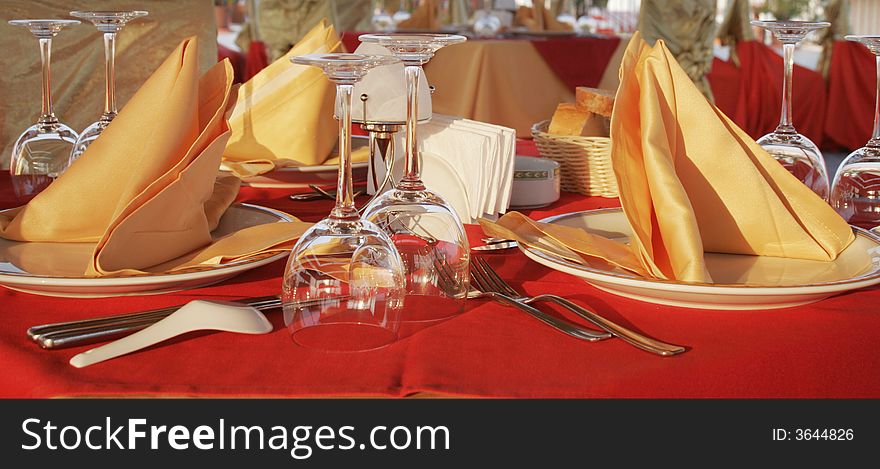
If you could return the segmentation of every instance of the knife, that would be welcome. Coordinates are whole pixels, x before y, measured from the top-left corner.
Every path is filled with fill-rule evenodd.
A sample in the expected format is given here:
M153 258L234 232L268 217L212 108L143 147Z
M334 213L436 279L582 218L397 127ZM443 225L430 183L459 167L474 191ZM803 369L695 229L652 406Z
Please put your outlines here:
M471 248L472 251L488 251L501 250L513 248L517 247L518 245L517 241L508 240L510 241L505 241Z

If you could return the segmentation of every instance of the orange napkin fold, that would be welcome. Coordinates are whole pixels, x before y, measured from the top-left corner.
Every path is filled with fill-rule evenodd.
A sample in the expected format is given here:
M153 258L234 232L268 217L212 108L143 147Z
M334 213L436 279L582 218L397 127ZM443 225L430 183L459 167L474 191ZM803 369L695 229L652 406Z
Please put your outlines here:
M328 157L336 142L338 129L333 116L335 100L335 87L318 67L291 64L290 59L295 56L339 51L343 44L332 25L323 20L311 30L286 54L263 69L240 87L229 117L231 136L223 153L224 167L240 177L250 177L284 167L322 164Z
M693 282L711 282L703 257L704 252L725 253L832 261L855 239L851 228L831 207L787 171L700 93L661 40L650 48L636 32L626 50L620 70L621 80L611 121L612 163L620 192L621 205L633 232L629 246L593 235L559 234L561 228L522 220L522 214L509 213L496 223L484 222L488 232L503 232L527 243L541 243L545 237L577 253L581 259L601 259L644 276Z
M219 62L199 78L198 41L193 37L183 41L142 86L105 131L63 175L25 206L0 214L0 236L17 241L96 243L85 276L96 276L149 271L161 264L163 271L191 268L224 260L224 249L237 256L250 256L291 243L309 225L304 223L281 223L268 227L256 227L236 233L213 245L211 234L225 211L237 196L240 180L229 176L217 179L220 158L230 134L225 118L233 82L232 68L227 60ZM241 235L250 229L260 236Z
M517 26L524 26L530 31L534 32L549 31L571 31L574 29L570 24L559 22L550 10L547 10L542 2L534 2L532 7L520 6L515 13L514 22Z

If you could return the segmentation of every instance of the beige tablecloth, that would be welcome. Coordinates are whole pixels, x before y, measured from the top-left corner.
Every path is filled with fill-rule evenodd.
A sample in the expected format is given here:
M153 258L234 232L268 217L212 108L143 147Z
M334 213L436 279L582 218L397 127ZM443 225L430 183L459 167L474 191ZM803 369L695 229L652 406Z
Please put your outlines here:
M529 137L531 127L534 123L551 117L559 102L574 102L574 90L566 86L550 68L528 40L486 40L482 41L470 41L441 49L425 68L428 82L436 88L433 98L433 108L435 112L450 115L455 115L514 128L520 137ZM606 69L599 88L616 90L618 84L617 71L626 41L624 39Z

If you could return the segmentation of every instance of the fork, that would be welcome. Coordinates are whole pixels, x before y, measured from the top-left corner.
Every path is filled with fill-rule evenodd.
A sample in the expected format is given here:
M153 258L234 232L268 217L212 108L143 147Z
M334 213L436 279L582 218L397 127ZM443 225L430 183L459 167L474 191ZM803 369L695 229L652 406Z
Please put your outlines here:
M501 293L481 290L484 286L481 279L476 279L471 271L471 285L467 294L467 299L475 299L488 298L517 308L561 332L578 339L592 342L609 338L611 334L594 331L555 317L547 314L531 306L513 299ZM451 294L455 294L456 286L460 284L455 281L455 276L443 260L436 256L433 262L438 274L438 285L442 290ZM478 288L473 288L475 283Z
M514 289L495 272L486 260L475 257L471 264L473 268L472 276L480 277L485 287L480 290L497 292L523 304L527 304L537 301L545 300L554 302L568 309L587 321L605 331L618 337L640 349L663 356L670 356L685 352L685 348L680 346L666 343L647 337L617 324L564 298L555 295L545 294L532 297L525 296Z

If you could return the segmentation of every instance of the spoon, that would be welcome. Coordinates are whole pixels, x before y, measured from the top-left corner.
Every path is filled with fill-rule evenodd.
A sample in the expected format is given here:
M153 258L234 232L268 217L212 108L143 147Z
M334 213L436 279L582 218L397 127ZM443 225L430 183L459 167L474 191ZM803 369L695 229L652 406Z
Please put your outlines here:
M239 304L217 301L196 300L185 305L167 317L140 331L100 347L95 348L79 354L70 359L70 364L77 368L81 368L143 349L182 334L199 330L214 330L252 334L264 334L272 331L272 325L260 311L252 307Z

